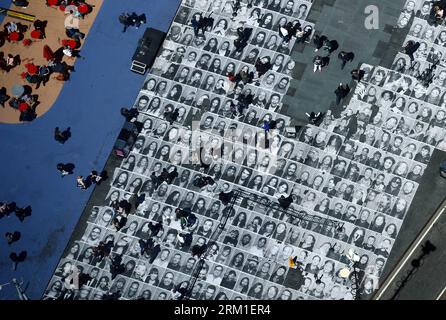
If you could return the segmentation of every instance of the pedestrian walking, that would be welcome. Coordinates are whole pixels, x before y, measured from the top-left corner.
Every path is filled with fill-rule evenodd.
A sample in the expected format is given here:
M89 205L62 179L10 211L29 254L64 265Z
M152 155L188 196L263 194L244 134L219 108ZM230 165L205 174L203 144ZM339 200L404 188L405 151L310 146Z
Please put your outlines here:
M146 15L144 14L139 15L134 12L131 13L133 14L123 13L119 16L119 22L124 25L123 31L121 32L126 32L127 28L131 26L134 26L137 30L141 24L145 24L146 22Z
M126 121L130 122L135 118L137 117L139 113L137 109L135 108L131 108L129 109L125 108L121 108L120 111L121 115L125 117Z
M142 24L146 24L146 15L144 14L139 14L141 15L137 15L135 24L135 28L138 29L141 25Z
M347 127L347 132L345 136L345 141L349 140L352 136L352 135L356 133L358 129L358 119L359 111L356 112L356 113L350 116L349 121Z
M17 231L12 232L14 233L8 232L6 232L5 236L7 240L9 246L10 245L17 241L21 238L21 233Z
M313 58L314 69L313 70L314 74L317 71L321 72L323 64L323 58L320 56L318 55Z
M339 104L343 98L344 99L347 96L350 91L348 84L343 85L341 82L334 92L336 95L336 105L340 105Z
M337 41L336 40L332 40L328 41L327 39L324 44L324 49L330 54L338 49L339 45Z
M164 230L162 223L158 222L151 222L150 221L149 228L151 232L151 236L156 236L161 230L165 231Z
M148 254L153 247L155 243L154 242L152 238L150 238L146 240L142 239L139 239L139 243L141 251L140 250L141 255L143 255L147 252Z
M132 20L131 22L130 15L127 13L122 13L119 17L119 21L124 27L122 31L123 33L126 32L127 28L132 25Z
M75 167L75 165L71 163L64 164L62 163L58 163L57 165L57 169L61 174L61 176L62 178L67 175L73 174L73 171Z
M269 122L265 120L263 123L262 128L263 129L264 129L266 135L268 132L269 132L270 128Z
M291 39L292 37L296 35L297 31L300 26L300 22L299 24L292 25L294 24L292 22L288 22L285 26L279 28L279 35L283 40L284 42L288 43Z
M192 257L197 257L199 258L206 252L207 248L207 243L200 245L197 244L192 247L191 251Z
M192 27L194 31L195 36L198 37L199 33L199 29L200 30L202 26L201 22L202 16L199 12L198 14L194 14L193 17L190 22Z
M255 64L255 66L257 73L257 78L260 78L267 72L272 68L272 65L269 57L266 56L262 58L257 60Z
M114 245L114 241L110 240L106 243L102 241L99 242L98 246L94 247L93 250L93 254L98 262L101 262L104 257L108 257L109 256Z
M16 208L15 210L15 214L20 221L23 222L25 218L31 216L32 212L32 210L31 206L28 206L24 208Z
M112 221L112 224L115 228L118 233L122 228L126 226L128 219L128 215L124 212L115 217Z
M124 199L119 201L117 212L119 213L123 213L128 214L130 213L132 207L130 202Z
M206 30L211 30L213 27L214 22L214 18L212 18L209 16L213 13L211 12L212 13L208 16L210 17L202 17L201 21L200 22L199 27L202 32L204 35Z
M4 202L0 202L0 218L3 218L4 216L8 216L13 212L15 211L17 207L15 202L8 203Z
M311 35L313 31L313 29L309 24L302 29L298 29L296 33L296 43L305 43Z
M233 73L229 73L228 76L229 83L228 86L228 92L232 92L234 90L237 83L237 78Z
M338 57L341 61L341 69L343 70L347 62L353 61L354 57L354 53L352 52L340 51L340 54L339 52Z
M112 259L110 256L110 260L111 262L110 267L111 279L114 280L114 279L117 275L122 273L125 271L125 267L124 264L120 263L122 262L122 255L115 255Z
M355 69L351 71L351 75L353 80L360 82L363 77L365 74L365 72L363 70L359 69Z
M56 127L54 132L54 136L55 140L63 144L71 137L71 134L70 127L63 131L60 131L59 127Z
M186 232L182 232L177 235L177 238L179 242L182 249L188 249L190 246L193 240L192 233Z
M171 111L166 111L164 114L165 117L168 122L169 120L170 125L172 125L177 119L179 115L179 108L175 108L175 110Z
M253 30L252 28L248 28L241 27L237 28L237 34L238 38L233 41L234 46L236 52L240 52L241 53L246 46L247 46Z
M95 184L100 184L100 183L103 179L102 174L102 172L100 176L96 170L92 170L90 174L87 178L87 180L88 180Z
M316 52L324 46L325 41L328 41L328 38L324 35L315 35L313 39L313 43L315 44L316 48L314 51Z
M173 171L169 172L168 177L166 181L169 184L171 184L174 180L175 179L177 178L179 174L178 175L177 167L174 167Z
M84 180L83 176L77 176L76 180L77 184L77 187L81 188L82 190L86 190L88 188L85 180Z

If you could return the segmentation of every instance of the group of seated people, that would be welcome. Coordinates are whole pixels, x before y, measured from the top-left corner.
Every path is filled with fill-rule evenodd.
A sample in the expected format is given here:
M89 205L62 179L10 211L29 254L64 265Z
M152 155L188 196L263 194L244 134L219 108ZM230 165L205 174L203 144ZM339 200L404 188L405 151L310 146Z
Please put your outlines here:
M92 6L88 4L87 4L85 0L46 0L47 7L48 6L58 6L61 11L65 11L67 7L72 5L76 7L77 11L73 13L82 18L87 14L91 12L92 10Z
M0 32L0 48L7 40L8 42L15 41L23 41L23 43L27 45L31 44L31 40L27 39L23 40L25 38L25 34L28 30L28 26L22 24L19 22L10 21L4 25L4 30ZM30 37L34 39L43 39L47 36L45 31L47 24L47 20L44 21L37 19L33 23L34 28L30 33Z
M32 63L25 64L26 71L21 74L22 78L29 84L36 84L35 89L39 88L41 84L45 85L49 80L53 73L57 74L55 79L62 81L70 80L70 72L74 71L74 67L69 65L63 61L63 56L76 57L80 57L77 48L79 48L81 39L85 36L79 29L67 27L66 32L68 39L61 41L62 46L54 52L47 46L44 47L44 57L48 60L48 64L37 66ZM9 106L21 112L19 121L31 121L36 118L36 107L38 103L38 96L30 94L32 90L29 86L25 86L27 92L19 96L12 98L6 93L6 88L2 88L0 94L0 103L3 107L5 102L9 100ZM7 41L21 41L28 30L28 26L24 25L19 22L10 21L4 25L3 29L0 33L0 48ZM57 0L51 1L47 0L47 5L52 6L58 6L61 10L70 5L76 6L77 10L71 10L70 14L83 18L83 16L92 11L92 6L87 4L82 0ZM22 60L19 55L7 54L0 52L0 70L7 72L21 64ZM38 19L33 22L33 29L29 36L34 39L42 39L46 38L46 31L47 22ZM25 7L28 5L27 1L14 1L15 6ZM30 44L31 40L25 39L23 42L25 45ZM30 43L25 44L26 40Z
M3 29L0 33L0 48L5 42L6 41L10 42L13 41L20 41L24 39L24 34L28 29L29 28L25 25L20 23L21 22L15 22L11 21L5 24Z
M14 109L20 111L20 115L19 120L22 121L30 121L34 120L37 116L35 109L39 103L38 100L38 95L33 95L31 90L27 91L25 89L25 93L19 97L14 97L9 100L9 106Z
M0 51L0 69L8 73L10 70L21 64L21 60L20 55L15 55L9 54L5 55L5 53Z

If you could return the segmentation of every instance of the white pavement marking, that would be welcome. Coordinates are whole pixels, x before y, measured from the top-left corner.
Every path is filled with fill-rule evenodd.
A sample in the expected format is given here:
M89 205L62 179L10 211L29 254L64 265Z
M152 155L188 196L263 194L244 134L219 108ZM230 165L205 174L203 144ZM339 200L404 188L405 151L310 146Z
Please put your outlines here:
M446 289L446 285L437 297L436 300L440 300L443 295L444 293L445 295Z
M437 211L437 212L428 222L421 233L417 238L412 246L408 249L408 253L406 253L402 261L398 265L395 271L388 277L384 283L383 287L379 290L378 294L372 299L379 300L389 287L393 281L398 275L407 262L408 261L434 225L445 211L446 207L443 206L441 210Z

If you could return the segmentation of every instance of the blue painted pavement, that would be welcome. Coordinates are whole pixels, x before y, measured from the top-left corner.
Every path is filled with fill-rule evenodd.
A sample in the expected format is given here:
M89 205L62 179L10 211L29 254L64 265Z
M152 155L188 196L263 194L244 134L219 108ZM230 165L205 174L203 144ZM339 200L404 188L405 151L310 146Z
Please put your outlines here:
M144 78L129 71L130 61L138 40L148 26L167 31L181 0L105 0L81 51L86 59L77 61L70 81L66 83L54 106L46 114L29 124L15 125L0 124L0 149L3 154L0 167L0 200L16 201L19 206L31 205L34 213L22 223L13 215L0 219L0 285L9 281L13 276L30 283L27 292L31 299L39 299L76 224L92 190L82 191L76 187L75 175L87 175L93 169L102 169L123 123L119 110L122 106L130 106L135 99ZM124 34L117 18L124 10L147 14L148 23L139 29L130 28ZM56 126L62 128L71 127L72 137L64 146L53 140L53 131ZM74 176L61 178L55 166L60 162L74 162L76 167ZM18 265L17 271L13 272L8 253L28 250L27 261ZM22 239L9 247L4 238L5 232L17 230L22 233ZM14 286L7 285L0 292L0 299L18 299ZM9 7L10 1L0 0L0 6Z

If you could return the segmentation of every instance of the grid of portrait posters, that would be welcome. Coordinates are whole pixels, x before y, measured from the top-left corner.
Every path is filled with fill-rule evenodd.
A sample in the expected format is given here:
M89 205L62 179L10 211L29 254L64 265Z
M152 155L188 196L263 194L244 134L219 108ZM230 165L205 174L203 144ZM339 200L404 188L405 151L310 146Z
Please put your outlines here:
M101 299L106 294L122 292L122 299L170 299L173 287L188 286L197 260L189 249L196 244L209 243L210 248L190 298L195 300L256 299L354 299L353 277L341 278L340 269L352 267L347 253L352 249L359 255L359 292L363 297L373 292L433 149L440 146L432 141L432 128L441 128L441 105L429 89L422 103L416 90L416 78L404 72L365 65L361 67L366 73L365 80L356 87L354 98L337 120L328 112L320 126L307 126L301 130L296 138L287 138L284 131L291 118L280 114L282 97L286 94L294 65L289 55L296 39L284 44L278 34L279 25L298 19L303 27L313 27L305 21L312 2L285 0L254 0L250 9L245 1L236 17L232 16L231 1L183 0L153 67L147 77L135 102L143 127L131 151L114 172L107 198L94 207L84 229L84 235L66 248L43 299L63 298L63 279L72 273L74 266L94 279L75 292L74 299ZM227 76L231 72L237 73L244 68L253 72L256 60L265 56L271 57L274 67L257 82L232 88ZM130 199L134 193L144 193L147 197L129 217L125 227L117 232L111 222L116 213L110 205L121 199ZM111 280L109 258L98 262L92 254L99 241L115 242L112 253L123 256L124 272ZM191 246L184 248L177 237L182 230L174 210L188 207L198 218ZM295 195L293 210L313 217L311 222L297 219L266 203L277 203L278 197ZM189 20L196 14L210 15L214 18L214 26L205 32L205 37L195 36ZM254 28L249 44L240 54L233 50L233 41L240 25ZM156 238L162 244L158 255L151 264L146 254L141 255L139 239ZM237 201L230 212L219 200L218 193L241 189L251 197ZM254 99L242 116L231 113L231 102L247 92L254 94ZM179 175L171 184L162 184L154 191L151 174L160 174L164 168L170 171L176 167ZM288 259L295 256L302 267L304 276L297 284L288 265ZM217 182L213 185L198 189L194 183L196 176L210 176ZM224 216L230 217L217 240L209 241ZM180 116L171 125L164 117L165 111L177 109ZM265 120L276 120L277 127L266 135L261 126ZM149 222L162 221L163 231L151 236ZM209 160L210 165L204 170L196 162L200 154ZM422 116L424 106L429 107L431 118ZM341 227L320 223L328 220L339 223ZM413 103L417 103L417 115L413 111Z
M444 25L435 26L428 24L428 18L434 1L407 1L402 14L413 19L412 25L406 27L410 29L403 45L411 41L421 43L418 49L414 54L414 61L410 61L407 55L400 53L396 56L391 70L382 70L381 74L386 77L387 88L396 89L400 97L398 101L401 111L406 107L403 114L415 120L414 139L424 142L441 150L446 150L446 132L444 128L446 116L445 89L446 91L446 29ZM420 81L423 77L432 79L427 87ZM433 68L433 72L429 74L429 69ZM405 106L400 105L404 100Z

